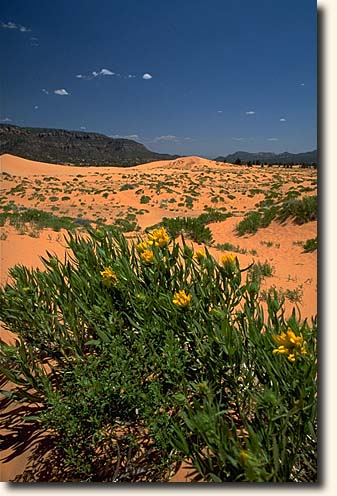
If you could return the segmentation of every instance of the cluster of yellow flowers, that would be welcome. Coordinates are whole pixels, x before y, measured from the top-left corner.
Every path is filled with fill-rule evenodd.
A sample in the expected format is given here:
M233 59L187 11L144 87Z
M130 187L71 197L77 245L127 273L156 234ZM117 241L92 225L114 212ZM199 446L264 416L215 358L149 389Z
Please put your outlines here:
M194 253L193 258L193 259L199 262L201 262L206 256L206 254L204 250L198 250Z
M288 360L293 363L296 359L299 356L306 353L305 342L304 344L302 335L296 336L294 332L289 328L288 328L287 332L282 332L281 335L274 335L273 338L275 342L279 345L278 348L274 349L273 352L275 354L284 354L288 355Z
M154 258L154 256L153 252L149 249L145 249L145 250L141 252L140 256L141 260L142 260L146 263L152 263Z
M116 275L112 269L110 268L112 267L107 267L102 271L100 273L103 279L103 284L107 286L107 287L111 287L111 286L116 284L118 279Z
M229 254L224 255L221 257L221 261L222 265L227 266L234 266L234 264L236 264L237 257L233 254L231 253Z
M164 227L161 227L161 228L153 230L152 232L148 234L148 244L151 245L157 246L161 248L162 248L168 245L170 240L169 236L167 232Z
M184 308L188 307L192 298L192 295L187 295L184 289L180 291L175 293L172 301L177 307Z
M143 241L136 245L136 249L138 253L141 253L149 248L147 247L149 246L147 241Z
M168 234L164 227L157 229L148 234L148 240L143 241L136 245L136 249L140 256L141 260L147 263L153 263L154 257L154 252L150 249L154 246L162 248L168 245L170 239Z

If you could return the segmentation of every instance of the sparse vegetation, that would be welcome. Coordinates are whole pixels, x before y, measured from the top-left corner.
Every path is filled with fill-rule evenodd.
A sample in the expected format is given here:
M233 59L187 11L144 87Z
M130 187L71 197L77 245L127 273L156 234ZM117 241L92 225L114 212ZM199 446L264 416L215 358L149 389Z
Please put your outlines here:
M318 249L318 243L317 236L316 238L308 239L303 245L304 251L306 252L310 252L314 251Z

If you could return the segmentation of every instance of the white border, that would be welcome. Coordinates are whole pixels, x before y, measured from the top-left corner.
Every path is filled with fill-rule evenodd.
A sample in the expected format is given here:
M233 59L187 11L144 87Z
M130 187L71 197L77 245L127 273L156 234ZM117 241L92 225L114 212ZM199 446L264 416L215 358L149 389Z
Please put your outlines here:
M323 112L325 136L321 135L319 146L324 150L324 163L319 165L325 169L321 175L320 194L323 195L321 210L325 218L320 220L324 227L324 233L321 225L320 250L320 284L325 286L322 290L325 300L321 299L320 312L324 312L324 318L320 320L325 326L319 330L323 345L320 351L321 368L323 372L324 384L320 383L321 397L321 413L319 421L322 436L320 441L322 458L325 466L320 466L324 479L321 485L311 487L307 485L300 487L277 485L264 487L260 485L256 488L226 487L226 484L215 487L207 484L207 488L200 484L190 485L168 485L122 487L102 484L99 488L86 485L71 488L71 484L49 485L30 484L30 487L19 484L0 483L0 496L19 496L40 494L44 496L65 496L82 492L90 495L108 491L116 495L127 495L135 492L140 495L163 493L182 495L187 492L202 494L207 493L224 493L228 496L238 496L250 493L268 493L276 491L278 496L287 496L294 493L308 491L326 495L337 494L337 470L335 464L337 458L336 421L337 404L334 375L337 363L336 352L337 348L336 341L337 332L336 317L332 311L336 308L336 284L332 281L337 281L336 266L336 256L337 239L332 231L336 223L334 208L337 195L337 153L333 154L332 146L337 140L336 130L333 125L334 112L337 112L337 67L336 63L337 53L337 0L317 0L318 7L323 9L324 23L323 43L324 47L324 74L320 74L322 89L320 105L326 105Z

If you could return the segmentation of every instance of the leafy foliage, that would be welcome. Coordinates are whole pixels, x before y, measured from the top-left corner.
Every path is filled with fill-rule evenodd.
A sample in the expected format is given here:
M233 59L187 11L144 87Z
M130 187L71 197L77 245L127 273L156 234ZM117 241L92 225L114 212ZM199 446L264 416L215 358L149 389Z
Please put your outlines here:
M312 221L317 220L317 196L306 196L301 199L296 199L296 195L289 195L282 202L276 205L271 205L267 208L264 207L257 211L251 211L237 224L236 229L238 235L240 236L248 233L255 234L259 228L267 227L274 219L282 223L291 218L295 223L300 225Z
M318 246L318 242L317 237L316 238L312 238L307 240L304 244L303 247L305 252L311 252L317 250Z
M151 226L149 229L159 226L165 227L173 238L176 238L182 234L187 238L191 239L198 243L212 244L213 240L211 230L206 226L211 223L223 221L232 215L231 213L226 213L210 208L206 212L201 214L197 217L182 217L170 218L164 217L160 223L154 226Z
M266 315L259 303L259 280L249 276L244 281L245 269L241 269L235 256L226 256L220 264L206 250L196 258L190 247L168 239L161 228L149 236L147 241L133 245L120 233L101 228L83 235L68 233L68 258L63 261L51 255L43 259L44 270L30 269L19 265L10 270L12 279L0 292L0 319L17 336L13 346L1 341L0 370L16 387L12 394L14 400L38 403L42 406L37 421L52 433L65 464L64 481L167 481L181 460L188 459L196 472L196 479L215 482L234 481L265 482L316 481L316 320L299 322L294 314L286 321L283 304L275 290L268 295ZM303 336L305 351L292 363L282 354L274 355L275 337L290 328L298 336ZM154 256L141 257L150 250Z

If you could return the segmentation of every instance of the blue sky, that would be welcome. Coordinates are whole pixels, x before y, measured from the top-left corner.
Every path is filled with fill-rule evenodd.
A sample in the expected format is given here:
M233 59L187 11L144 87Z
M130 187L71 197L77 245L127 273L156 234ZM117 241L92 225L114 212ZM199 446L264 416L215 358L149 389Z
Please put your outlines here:
M214 157L240 150L252 151L297 152L312 150L317 147L317 69L316 26L317 4L312 0L210 0L206 1L192 0L59 0L55 2L40 0L3 0L0 15L0 39L2 67L0 82L0 121L21 126L48 127L99 132L110 136L129 137L158 152Z

